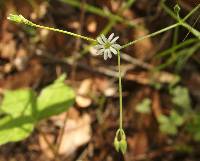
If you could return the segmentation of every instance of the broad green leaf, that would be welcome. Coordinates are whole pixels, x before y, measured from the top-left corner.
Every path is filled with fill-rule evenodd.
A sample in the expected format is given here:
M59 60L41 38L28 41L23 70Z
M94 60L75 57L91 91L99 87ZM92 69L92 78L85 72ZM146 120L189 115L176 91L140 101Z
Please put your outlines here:
M22 140L29 136L33 130L35 121L35 117L34 116L36 113L35 99L35 95L33 91L29 89L19 89L21 90L10 91L6 91L1 105L1 109L6 116L0 119L0 145L4 144L8 142L13 142Z
M35 111L36 113L35 100L35 95L33 91L29 89L19 89L21 90L10 91L6 91L4 95L4 98L1 105L1 111L12 116L13 117L23 116L28 115L32 115Z
M0 119L0 145L10 142L14 142L22 140L26 138L30 135L34 128L34 125L32 121L33 121L31 117L23 117L13 118L9 116L5 116L5 117Z
M75 95L74 91L71 88L64 84L65 75L60 76L53 84L43 89L37 100L34 92L30 89L22 89L13 91L9 91L5 92L4 98L1 105L1 113L4 114L4 117L0 118L0 145L10 142L13 142L22 140L29 136L33 130L35 125L38 120L44 119L50 116L58 114L65 111L73 104Z
M37 100L37 106L38 114L37 119L40 120L48 117L54 115L61 113L65 111L70 107L72 106L74 102L75 94L72 88L71 88L64 83L64 76L62 76L56 80L55 81L52 85L48 86L42 90Z
M136 111L140 113L150 113L151 111L151 106L150 108L151 102L152 101L148 98L145 99L140 103L136 106Z

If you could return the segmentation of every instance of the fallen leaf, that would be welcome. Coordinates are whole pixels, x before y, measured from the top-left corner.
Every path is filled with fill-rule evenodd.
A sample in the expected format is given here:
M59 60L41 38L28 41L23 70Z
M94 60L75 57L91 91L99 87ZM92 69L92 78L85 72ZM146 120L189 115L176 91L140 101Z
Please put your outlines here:
M76 97L76 102L79 107L85 108L89 106L90 104L91 106L92 101L93 100L89 97L93 82L93 80L91 79L86 79L84 80L83 80L78 90L78 93Z
M87 143L88 143L91 138L91 119L89 115L88 114L84 114L83 116L78 119L69 119L67 120L64 132L59 150L59 154L65 155L68 156L78 149L81 146Z

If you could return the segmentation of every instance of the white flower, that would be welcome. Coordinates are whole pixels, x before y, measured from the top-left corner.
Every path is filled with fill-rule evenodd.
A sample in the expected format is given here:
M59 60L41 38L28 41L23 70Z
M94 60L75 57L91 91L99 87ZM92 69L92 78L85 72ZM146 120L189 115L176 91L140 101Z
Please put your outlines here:
M97 49L97 53L95 54L100 55L104 55L104 59L107 60L108 58L112 58L112 53L116 55L117 55L118 51L119 49L120 51L121 46L115 42L119 39L119 36L115 37L114 38L114 33L112 33L107 39L103 34L97 38L98 43L99 44L94 47Z

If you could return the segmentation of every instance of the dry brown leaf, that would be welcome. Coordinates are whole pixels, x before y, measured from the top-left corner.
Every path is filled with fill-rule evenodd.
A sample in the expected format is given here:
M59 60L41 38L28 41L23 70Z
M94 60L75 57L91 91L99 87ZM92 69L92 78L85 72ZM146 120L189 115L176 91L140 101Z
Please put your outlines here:
M88 16L87 23L87 30L92 33L96 32L97 28L97 20L96 22L95 17L91 16L89 18Z
M66 123L65 129L61 143L59 150L59 154L60 154L68 156L74 152L75 151L81 146L87 143L88 143L91 138L91 119L89 115L88 114L84 114L83 116L78 119L68 119Z
M93 82L93 80L91 79L86 79L84 80L83 80L78 90L78 93L76 97L76 102L79 107L85 108L91 105L92 101L93 100L89 97Z
M96 79L95 80L95 85L97 86L96 88L106 96L109 97L113 96L117 93L117 89L113 82L112 81L107 79L98 78Z

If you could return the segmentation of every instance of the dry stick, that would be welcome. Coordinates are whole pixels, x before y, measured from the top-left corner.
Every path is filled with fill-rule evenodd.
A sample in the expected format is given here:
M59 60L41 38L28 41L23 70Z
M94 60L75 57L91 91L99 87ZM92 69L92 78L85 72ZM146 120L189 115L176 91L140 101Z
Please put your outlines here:
M67 121L68 112L66 112L63 124L63 126L60 131L60 136L58 138L56 149L56 153L55 158L58 157L59 153L59 151L62 141L65 130L66 125Z
M51 144L43 131L38 128L36 129L40 132L38 133L42 133L41 134L44 139L44 140L47 144L50 149L54 155L54 157L55 161L61 161L59 157L57 157L57 153L55 147Z

